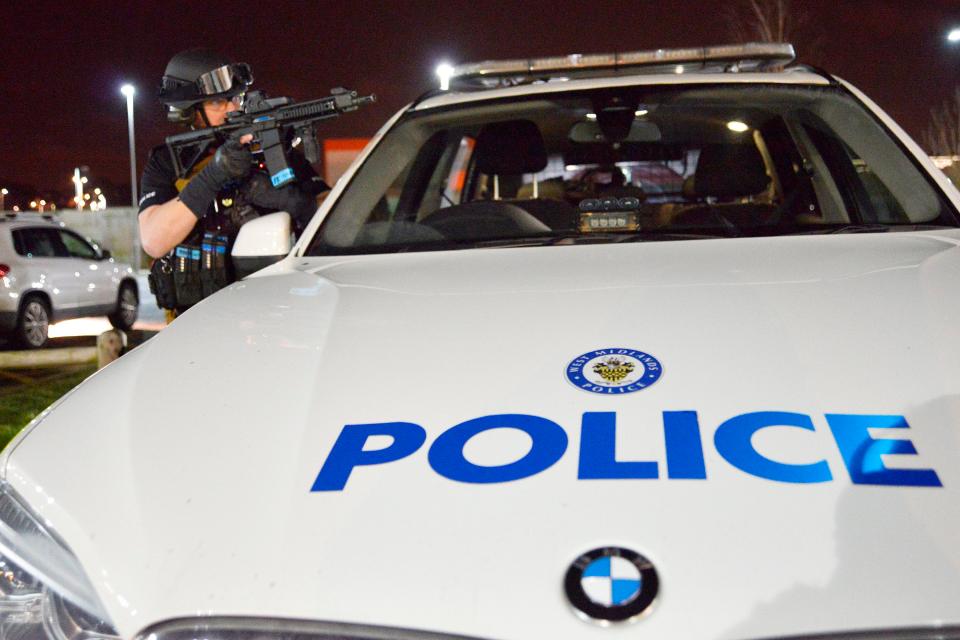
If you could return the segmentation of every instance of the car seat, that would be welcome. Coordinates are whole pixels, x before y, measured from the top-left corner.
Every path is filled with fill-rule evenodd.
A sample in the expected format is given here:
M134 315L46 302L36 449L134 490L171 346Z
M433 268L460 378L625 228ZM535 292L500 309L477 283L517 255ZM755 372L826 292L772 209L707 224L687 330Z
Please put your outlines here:
M767 191L770 182L761 155L754 144L709 144L701 150L692 184L693 195L699 199L708 199L710 203L698 204L678 212L673 221L673 226L686 227L706 227L723 226L722 220L728 221L739 228L763 225L770 221L778 209L774 205L745 200Z
M547 165L547 151L541 132L534 122L527 120L510 120L486 124L478 134L475 149L476 166L482 173L493 177L494 185L493 199L519 207L553 230L572 230L576 227L577 211L573 206L563 200L546 197L547 193L540 194L535 175L532 187L532 198L514 198L501 199L499 191L499 177L540 173Z

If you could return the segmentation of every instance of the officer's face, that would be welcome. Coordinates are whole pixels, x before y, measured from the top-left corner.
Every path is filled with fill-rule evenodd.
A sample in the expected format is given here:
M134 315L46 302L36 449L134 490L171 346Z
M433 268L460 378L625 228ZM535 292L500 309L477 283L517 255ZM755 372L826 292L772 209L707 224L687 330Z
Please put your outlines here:
M239 110L242 106L242 96L235 96L231 98L223 98L204 101L202 107L210 126L218 126L224 123L228 113Z

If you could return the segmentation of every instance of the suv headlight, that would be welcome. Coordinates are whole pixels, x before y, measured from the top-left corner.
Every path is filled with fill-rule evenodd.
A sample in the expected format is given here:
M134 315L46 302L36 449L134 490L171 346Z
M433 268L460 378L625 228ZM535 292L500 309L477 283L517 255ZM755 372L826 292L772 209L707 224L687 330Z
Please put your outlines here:
M103 608L79 562L68 548L25 504L9 485L0 483L0 638L12 640L102 640L118 638Z

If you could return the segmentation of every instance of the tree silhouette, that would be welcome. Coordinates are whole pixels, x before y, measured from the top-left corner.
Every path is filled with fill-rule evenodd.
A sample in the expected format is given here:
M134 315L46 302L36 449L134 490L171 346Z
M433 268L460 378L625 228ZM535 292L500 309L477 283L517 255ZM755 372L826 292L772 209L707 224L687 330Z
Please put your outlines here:
M946 100L942 104L931 109L930 120L928 125L922 136L923 143L930 155L942 155L949 156L960 155L960 88L956 88L952 97Z
M726 12L729 37L736 43L757 42L778 42L795 44L799 53L803 52L805 59L816 59L821 37L810 30L808 15L790 0L738 0L730 5Z
M960 86L954 90L953 96L931 110L930 120L926 129L922 134L921 141L926 150L930 155L955 157L960 156ZM956 184L960 185L960 162L955 161L942 168L944 172Z

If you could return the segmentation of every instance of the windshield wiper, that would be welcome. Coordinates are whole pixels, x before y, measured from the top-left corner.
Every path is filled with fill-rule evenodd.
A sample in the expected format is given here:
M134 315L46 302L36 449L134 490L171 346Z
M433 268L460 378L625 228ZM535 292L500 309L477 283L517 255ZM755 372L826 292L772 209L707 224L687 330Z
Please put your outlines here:
M540 234L483 240L461 241L464 247L483 248L490 248L518 246L553 246L568 242L572 244L594 244L657 241L713 239L732 237L724 233L683 232L666 230L640 230L629 232L625 231L617 232L590 232L584 233L575 231L560 233Z
M687 232L667 230L641 230L627 234L621 234L625 236L618 241L623 242L635 242L669 240L688 240L729 238L736 237L726 233L709 233L689 231Z
M572 245L581 244L591 244L693 240L729 238L733 237L720 230L714 233L673 231L668 229L610 232L584 232L572 231L557 233L549 232L498 238L454 239L435 240L393 244L389 243L348 247L327 247L323 250L312 252L308 255L337 255L399 253L470 249L526 247L535 246L555 246L567 242Z
M887 232L891 229L888 225L876 224L851 224L849 225L845 225L832 229L823 231L824 233L831 234L868 233Z
M731 237L723 234L686 233L682 232L641 230L630 232L590 232L586 233L572 232L544 235L520 236L516 237L473 241L473 246L477 248L486 248L520 246L553 246L568 242L572 244L595 244L679 240L713 239Z
M800 232L797 235L838 234L861 233L877 233L895 231L914 231L944 229L949 227L941 225L909 224L887 224L875 223L867 224L863 223L861 224L849 224L811 230Z

